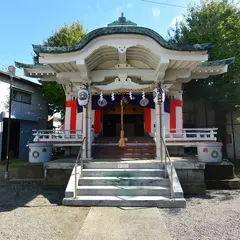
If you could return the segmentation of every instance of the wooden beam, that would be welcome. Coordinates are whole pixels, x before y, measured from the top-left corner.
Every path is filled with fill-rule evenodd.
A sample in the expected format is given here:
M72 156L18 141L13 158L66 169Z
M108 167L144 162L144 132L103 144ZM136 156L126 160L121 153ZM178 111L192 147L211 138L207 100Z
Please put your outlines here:
M165 58L161 58L159 62L155 72L157 79L158 80L162 80L164 78L166 71L166 70L168 67L170 62L169 59Z
M119 63L122 64L126 64L127 62L126 56L126 52L127 48L125 46L121 45L118 47L118 49Z
M92 81L93 82L99 82L104 81L105 78L111 78L118 77L119 74L127 74L127 76L132 77L137 77L141 78L145 80L153 81L156 77L154 73L154 70L150 69L142 69L130 68L126 68L124 69L118 69L100 70L95 70L90 73L90 78Z

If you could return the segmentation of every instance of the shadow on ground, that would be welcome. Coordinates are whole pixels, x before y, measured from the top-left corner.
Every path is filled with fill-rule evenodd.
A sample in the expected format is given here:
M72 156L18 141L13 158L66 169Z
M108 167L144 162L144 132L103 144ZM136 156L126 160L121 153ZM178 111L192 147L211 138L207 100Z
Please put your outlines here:
M3 182L0 182L0 212L12 211L13 210L20 207L34 207L34 204L27 204L29 203L36 198L42 197L45 201L42 206L37 205L37 207L40 207L49 206L49 204L54 205L60 205L62 204L62 200L64 196L64 189L44 189L43 186L35 183L21 183L15 184ZM48 201L48 206L46 202L46 201Z

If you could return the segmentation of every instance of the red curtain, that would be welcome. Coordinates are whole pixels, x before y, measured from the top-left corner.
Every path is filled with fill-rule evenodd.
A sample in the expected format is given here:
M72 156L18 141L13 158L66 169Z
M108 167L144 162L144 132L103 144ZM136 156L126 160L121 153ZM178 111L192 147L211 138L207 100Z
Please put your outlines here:
M71 109L70 113L71 111L70 116L70 130L76 130L76 124L77 108L77 101L75 100L71 100L66 102L66 107L68 107ZM73 134L77 132L73 131L71 131L72 134L73 132Z
M147 133L151 133L151 109L149 108L144 108L144 116L145 128L145 132Z
M170 129L176 129L176 120L177 122L176 115L176 107L182 107L182 100L170 100ZM171 130L171 133L176 133L176 130Z
M96 134L100 134L101 128L101 117L102 109L96 109L94 115L94 131Z

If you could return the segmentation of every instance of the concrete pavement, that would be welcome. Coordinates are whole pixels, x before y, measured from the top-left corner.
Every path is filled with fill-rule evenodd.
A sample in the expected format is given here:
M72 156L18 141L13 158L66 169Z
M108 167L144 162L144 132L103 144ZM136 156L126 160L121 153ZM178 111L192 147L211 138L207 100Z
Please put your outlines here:
M136 240L171 240L170 235L166 227L162 216L158 208L119 208L113 207L109 208L105 207L92 207L78 235L77 240Z

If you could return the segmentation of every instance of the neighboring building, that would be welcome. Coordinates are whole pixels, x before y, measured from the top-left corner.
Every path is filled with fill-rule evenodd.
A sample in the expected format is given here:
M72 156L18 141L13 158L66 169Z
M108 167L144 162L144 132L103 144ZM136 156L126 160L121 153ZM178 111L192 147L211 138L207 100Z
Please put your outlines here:
M10 154L13 159L28 160L28 149L26 146L29 140L32 139L32 130L46 128L47 126L47 105L43 98L41 94L41 85L19 77L15 76L13 80L12 112L11 121ZM6 158L7 138L8 112L9 100L10 77L8 73L0 71L0 87L1 91L0 98L0 161Z

